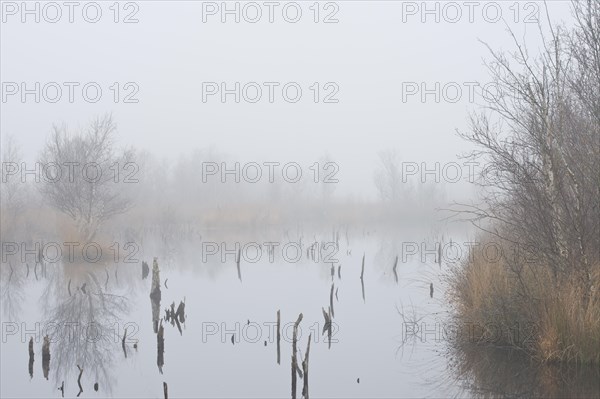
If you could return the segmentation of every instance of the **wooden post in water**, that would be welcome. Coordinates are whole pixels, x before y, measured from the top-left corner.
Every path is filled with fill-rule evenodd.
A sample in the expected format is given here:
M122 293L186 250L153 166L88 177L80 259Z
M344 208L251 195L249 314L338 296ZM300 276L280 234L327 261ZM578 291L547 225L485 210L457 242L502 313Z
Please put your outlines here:
M334 289L334 284L333 282L331 287L330 294L330 302L331 316L334 317L333 299Z
M33 368L34 360L33 341L33 337L31 337L29 343L28 347L29 355L29 362L28 366L30 377L33 378Z
M241 248L238 248L237 261L236 260L237 267L238 277L241 283L241 281L242 281L240 265L241 255Z
M303 386L302 395L305 399L309 399L308 386L308 374L309 358L310 346L312 334L310 334L308 340L308 342L305 357L303 361L302 360L302 365L304 376L304 382Z
M322 310L324 316L325 322L323 327L322 334L324 334L327 330L328 336L328 342L329 340L328 347L330 350L331 346L332 325L332 320L331 309L330 307L327 313L323 307Z
M153 328L155 333L158 333L158 326L160 307L161 296L160 279L160 272L156 256L153 261L152 274L152 283L150 295L152 310Z
M81 384L81 377L83 372L83 368L78 365L77 366L78 370L79 368L79 372L78 381L77 379L78 386L80 390L78 394L77 395L78 398L83 391L83 388Z
M162 320L161 320L157 335L157 365L161 374L163 373L162 368L164 364L164 328L162 324Z
M164 399L168 399L168 387L166 382L163 382Z
M365 254L363 254L362 261L361 276L360 275L361 280L363 279L364 275L364 270L365 258Z
M127 358L126 343L125 345L126 340L127 328L125 328L124 333L122 340L122 347L125 357L126 358Z
M148 262L142 261L142 279L148 278L147 277L149 273L149 267L147 263Z
M280 364L280 344L281 338L280 319L280 310L278 310L277 313L277 363Z
M50 359L50 353L49 349L50 343L49 338L46 334L43 341L42 352L42 365L44 377L48 380L49 367Z
M292 354L291 366L292 380L292 399L296 398L297 373L297 337L298 327L303 317L303 313L300 313L298 318L294 325L293 331Z

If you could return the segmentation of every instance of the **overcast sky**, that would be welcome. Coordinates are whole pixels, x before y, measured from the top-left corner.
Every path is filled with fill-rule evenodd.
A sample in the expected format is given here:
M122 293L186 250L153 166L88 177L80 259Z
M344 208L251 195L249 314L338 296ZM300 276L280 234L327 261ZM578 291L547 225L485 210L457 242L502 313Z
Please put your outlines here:
M372 179L378 151L396 148L404 161L429 162L448 162L467 149L454 130L466 128L468 112L478 107L469 97L469 84L489 82L482 60L489 55L481 40L494 48L513 49L511 39L506 31L507 25L536 47L539 43L536 19L546 19L543 2L435 2L355 1L321 2L317 8L310 2L275 2L272 11L273 23L269 22L269 6L262 2L252 4L227 2L229 9L240 8L239 24L233 14L221 15L223 3L185 1L120 3L118 17L111 2L98 2L102 14L97 24L85 21L82 1L73 11L74 23L69 23L69 8L57 2L62 15L57 23L48 22L56 17L57 7L38 4L40 22L35 22L35 14L22 14L22 2L2 2L1 55L2 106L1 133L16 136L27 159L35 158L55 123L66 123L74 128L105 112L112 112L118 125L119 143L173 158L197 148L213 146L237 160L298 162L308 166L325 154L340 164L338 192L363 195L373 189ZM223 102L219 93L208 96L206 90L216 86L204 84L206 98L203 102L203 82L225 83L230 90L240 81L241 102L236 104L232 93ZM437 104L433 92L422 101L421 92L408 96L407 88L435 87L436 81L449 89ZM548 6L552 21L570 20L569 2L551 1ZM94 81L103 91L98 103L87 103L82 94L83 85ZM21 99L22 81L31 89L40 81L40 103L36 103L33 93ZM303 91L298 103L286 102L281 88L290 81L289 98L293 98L298 85ZM44 95L43 86L53 81L62 87L62 95L56 103L49 102L56 94L51 84ZM243 86L254 81L262 88L262 96L255 104L245 100L256 97L255 85L248 86L244 99ZM69 103L69 88L63 82L75 82L73 103ZM87 6L86 19L95 19L95 6ZM269 86L263 83L273 81L273 103L269 103ZM115 82L119 82L119 103L114 103ZM302 13L297 23L285 21L295 19L298 7ZM257 23L247 21L256 17L258 8L262 14ZM138 103L124 103L127 94ZM27 2L28 8L34 9L36 2ZM123 23L126 17L138 23ZM495 22L498 10L503 18ZM433 13L423 13L426 5ZM314 102L318 86L318 103ZM93 86L87 94L94 96Z

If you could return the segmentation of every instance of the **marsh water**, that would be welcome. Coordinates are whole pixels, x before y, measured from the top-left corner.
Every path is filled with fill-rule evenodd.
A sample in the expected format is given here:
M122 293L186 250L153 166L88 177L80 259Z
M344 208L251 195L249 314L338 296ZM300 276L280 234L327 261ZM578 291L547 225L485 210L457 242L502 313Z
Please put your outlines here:
M444 291L444 276L458 264L435 250L439 244L464 241L466 236L425 232L411 235L374 229L337 229L307 233L294 230L271 233L187 230L169 233L150 231L135 237L135 251L120 254L118 261L103 259L97 262L18 263L13 259L2 264L2 299L1 397L113 397L164 398L165 383L170 397L291 397L293 326L302 312L298 333L298 363L305 359L310 334L308 389L311 397L549 397L599 397L598 370L542 368L505 349L479 347L456 348L446 328L451 322L451 310ZM149 297L157 278L160 285L160 301ZM300 398L305 378L297 377L297 394ZM49 362L42 348L48 335ZM172 309L182 308L176 317L169 317ZM33 358L30 362L29 346L32 339ZM327 327L324 312L332 319ZM280 317L278 346L277 312ZM236 251L236 242L245 250Z

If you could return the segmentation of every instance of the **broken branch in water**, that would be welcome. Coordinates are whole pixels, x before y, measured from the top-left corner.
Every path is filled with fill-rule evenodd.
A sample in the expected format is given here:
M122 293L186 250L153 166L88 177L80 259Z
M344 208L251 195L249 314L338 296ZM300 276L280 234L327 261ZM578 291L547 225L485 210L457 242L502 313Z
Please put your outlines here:
M28 347L29 353L29 373L31 378L33 378L33 368L34 360L33 341L33 337L31 337L29 343Z
M83 391L83 389L81 383L81 377L83 372L83 368L78 365L77 364L77 368L79 369L79 374L77 382L80 390L78 394L77 395L78 398Z
M296 393L297 371L297 335L299 323L302 321L303 315L304 314L300 313L298 318L294 325L293 331L292 354L291 366L292 378L292 398L295 399L296 397Z
M161 320L157 335L157 363L159 370L160 373L163 374L162 368L164 364L164 328L162 324L162 320Z
M185 323L185 303L181 300L175 312L175 305L174 301L171 305L171 309L165 309L166 317L165 315L165 320L171 323L171 325L176 325L181 335L182 333L181 323Z
M331 319L328 313L322 308L323 315L325 320L325 323L322 330L322 334L324 334L330 327L331 323Z
M398 256L396 256L395 261L393 268L393 272L395 277L395 282L398 283L397 266L398 260Z
M362 280L364 276L364 270L365 258L365 254L363 254L362 261L362 265L360 279Z
M238 277L241 283L241 281L242 281L240 265L241 253L241 248L238 248L238 251L236 263L237 267Z
M328 342L329 340L328 347L330 350L331 346L332 326L332 321L331 308L329 308L329 312L326 312L323 307L322 310L324 316L325 320L325 322L322 331L322 336L327 330L328 336Z
M306 352L304 359L302 362L302 366L304 374L304 382L302 392L302 396L306 399L310 398L309 397L308 388L308 374L309 358L310 346L312 334L310 334L308 340Z
M332 282L330 293L330 304L331 314L333 318L334 316L333 299L334 289L334 285Z
M184 296L184 301L180 301L180 303L176 311L175 315L179 320L182 323L186 322L185 321L185 298Z
M164 395L164 399L168 399L168 387L166 382L163 382L163 389Z
M125 328L124 333L122 340L122 347L125 357L126 358L127 358L127 354L125 342L126 338L127 330L127 328Z
M49 352L50 341L48 336L47 334L44 338L42 348L42 366L45 379L48 380L49 367L50 359L50 350Z
M148 278L147 277L149 273L149 268L148 264L144 261L142 261L142 279Z
M365 294L364 280L361 277L361 284L362 294L363 302L366 303Z
M157 258L154 258L152 272L152 282L150 295L152 310L153 329L156 334L158 331L158 323L159 317L161 296L160 281L160 272L157 260Z
M280 319L280 310L278 310L277 313L277 363L280 364L280 342L281 338Z

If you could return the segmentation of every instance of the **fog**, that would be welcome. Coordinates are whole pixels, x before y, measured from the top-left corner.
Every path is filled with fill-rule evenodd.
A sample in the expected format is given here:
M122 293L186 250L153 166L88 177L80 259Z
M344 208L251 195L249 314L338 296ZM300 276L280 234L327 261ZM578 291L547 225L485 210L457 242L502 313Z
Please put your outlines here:
M161 2L143 2L135 9L121 9L121 18L135 11L136 23L113 23L114 12L105 5L99 23L86 23L79 8L73 10L74 23L68 23L68 8L62 7L63 17L56 23L46 22L40 5L40 23L34 23L34 15L24 15L30 23L20 23L21 9L14 15L3 15L1 81L25 83L29 89L55 81L62 87L62 96L55 104L44 100L43 94L38 104L30 93L23 104L20 93L3 98L1 127L3 135L16 135L27 160L34 160L55 123L66 123L75 129L98 115L111 112L118 126L118 142L170 160L189 155L193 149L216 148L238 162L294 161L309 166L326 155L340 166L336 194L375 199L373 176L379 150L396 149L402 161L432 164L454 161L469 148L454 132L467 127L468 115L481 101L481 87L488 82L482 60L490 54L480 40L495 48L512 48L512 39L506 31L508 25L517 35L539 45L538 24L524 22L529 13L538 9L540 18L546 18L540 3L532 3L536 8L513 8L499 2L502 19L494 23L496 7L467 7L458 2L459 19L454 8L435 2L429 15L420 3L377 2L368 6L360 2L344 2L331 9L321 7L321 19L334 12L338 23L314 23L314 12L302 2L302 16L297 24L285 22L280 6L272 11L274 23L269 23L268 7L261 6L262 18L256 23L246 22L239 2L240 22L235 24L235 15L225 15L227 23L221 23L221 3L215 16L205 2L184 2L168 5ZM254 81L264 89L258 103L237 102L231 93L223 104L218 94L203 99L202 82L225 82L228 89ZM303 92L298 103L288 103L282 96L281 87L291 81L299 84ZM98 102L92 105L81 94L83 84L96 81L103 91ZM553 20L569 19L568 2L551 2L548 7ZM333 96L337 103L321 102L330 91L322 87L328 82L334 82L340 90ZM140 89L130 98L138 103L123 103L125 96L135 90L122 88L129 81ZM268 101L268 88L263 82L277 82L273 104ZM121 98L115 105L111 85L119 81ZM71 104L65 82L78 82ZM320 103L314 103L313 82L320 84ZM418 85L417 94L406 94L408 82ZM421 84L431 92L422 98ZM54 89L49 88L48 98L54 98ZM54 17L54 10L48 9L48 18ZM254 98L253 90L246 97Z
M597 249L593 170L598 164L597 92L565 99L576 117L553 130L537 131L539 115L563 114L526 97L525 119L511 118L502 102L519 105L523 91L561 102L560 84L593 89L593 68L560 46L575 60L563 70L548 60L553 41L578 25L570 2L315 1L315 2L147 1L132 2L0 2L0 153L2 157L0 313L2 317L1 397L543 397L598 396L597 370L552 368L547 362L529 363L524 346L514 345L516 354L500 338L488 347L475 338L482 319L457 319L456 314L476 302L493 322L501 318L491 304L506 304L472 281L466 268L482 256L488 262L479 270L492 288L505 288L504 281L486 270L503 270L507 241L517 247L518 257L531 252L547 254L555 280L565 264L581 264L582 279L591 299L597 259L586 251ZM599 301L580 299L590 311L578 319L593 323ZM523 341L537 335L522 320L514 328ZM499 79L503 60L522 73ZM466 139L466 133L485 125L482 142ZM557 73L548 92L547 70L555 67L578 84ZM587 52L584 37L562 46ZM557 334L537 346L552 349L561 341ZM516 142L522 124L536 133ZM518 296L521 291L506 289L519 303L535 302ZM500 254L495 261L488 261L490 243ZM476 119L480 113L496 111L496 119ZM522 172L531 180L501 178ZM467 330L469 344L454 338ZM89 340L89 326L96 326L96 339ZM597 330L598 324L584 324L581 330ZM530 278L542 288L548 280ZM256 328L258 338L249 338L249 329Z

